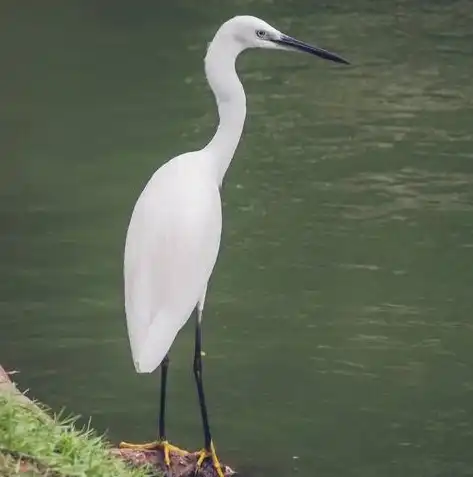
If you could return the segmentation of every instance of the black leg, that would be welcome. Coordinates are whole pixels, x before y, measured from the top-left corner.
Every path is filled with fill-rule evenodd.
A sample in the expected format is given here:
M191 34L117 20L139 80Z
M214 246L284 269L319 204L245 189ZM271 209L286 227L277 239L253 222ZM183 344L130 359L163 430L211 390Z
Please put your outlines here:
M168 371L169 361L168 355L166 355L161 364L161 379L160 402L160 407L158 429L159 427L159 441L166 441L165 424L165 411L166 397L167 375Z
M196 320L194 364L193 369L198 392L199 402L204 432L205 444L205 448L209 453L211 450L212 442L205 399L202 377L202 344L201 321L201 310L196 306Z

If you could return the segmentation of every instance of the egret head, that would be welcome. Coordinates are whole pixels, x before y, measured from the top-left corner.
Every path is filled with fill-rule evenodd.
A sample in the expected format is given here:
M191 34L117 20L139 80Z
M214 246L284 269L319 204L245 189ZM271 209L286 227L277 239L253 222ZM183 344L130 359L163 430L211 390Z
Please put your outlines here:
M289 51L302 51L317 56L321 58L339 63L349 64L349 62L336 54L315 46L310 45L284 34L273 27L266 22L253 16L236 16L224 23L216 34L227 40L227 43L234 43L238 50L242 51L249 48L256 48L277 49Z

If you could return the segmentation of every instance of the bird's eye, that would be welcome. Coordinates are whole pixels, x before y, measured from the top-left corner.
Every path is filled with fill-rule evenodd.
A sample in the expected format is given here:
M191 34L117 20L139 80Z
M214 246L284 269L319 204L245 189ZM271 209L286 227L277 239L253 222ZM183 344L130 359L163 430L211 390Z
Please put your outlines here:
M264 38L266 35L266 31L262 30L256 30L256 36L259 38Z

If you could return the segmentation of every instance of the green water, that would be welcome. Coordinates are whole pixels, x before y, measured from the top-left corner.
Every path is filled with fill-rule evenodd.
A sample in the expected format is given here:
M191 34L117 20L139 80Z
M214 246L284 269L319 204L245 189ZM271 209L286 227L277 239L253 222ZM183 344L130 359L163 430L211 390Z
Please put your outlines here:
M55 1L29 2L16 0L0 5L1 104L0 111L0 364L20 370L18 383L55 408L80 413L113 439L144 440L154 437L157 405L158 376L137 375L132 368L122 306L122 255L125 232L134 202L154 169L172 156L203 145L213 132L216 120L213 99L204 79L202 57L216 27L233 14L255 14L297 37L334 50L352 61L350 68L283 52L251 51L240 59L239 68L248 96L248 117L244 137L224 183L224 242L208 296L204 320L205 380L215 440L222 459L249 477L473 476L473 82L473 4L469 1L339 1L316 4L308 1L208 1L201 9L196 2ZM191 369L193 329L189 325L180 334L171 352L168 431L173 442L196 449L203 444Z

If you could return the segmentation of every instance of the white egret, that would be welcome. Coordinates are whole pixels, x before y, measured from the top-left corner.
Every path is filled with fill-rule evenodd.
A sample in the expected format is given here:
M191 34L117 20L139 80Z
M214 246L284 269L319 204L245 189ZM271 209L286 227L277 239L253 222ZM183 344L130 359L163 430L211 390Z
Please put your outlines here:
M151 373L161 364L161 386L158 442L138 445L122 443L122 447L143 448L158 447L163 449L166 464L169 468L169 449L178 449L168 443L165 431L165 406L167 371L169 363L168 352L177 334L195 310L196 318L194 364L193 368L196 382L204 434L204 448L200 452L199 467L205 458L210 458L219 477L223 477L223 472L217 458L209 426L202 379L201 322L208 282L217 259L220 244L222 225L220 186L240 140L246 116L246 99L244 90L235 69L236 58L244 49L259 48L302 51L334 62L348 64L346 60L335 54L287 36L260 19L250 16L236 16L223 24L218 30L208 48L205 60L205 70L208 82L215 96L219 117L219 124L214 136L204 148L175 157L160 167L151 178L142 192L134 208L127 233L124 257L125 306L128 332L134 364L138 373Z

